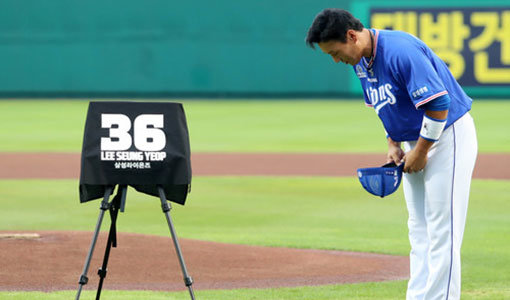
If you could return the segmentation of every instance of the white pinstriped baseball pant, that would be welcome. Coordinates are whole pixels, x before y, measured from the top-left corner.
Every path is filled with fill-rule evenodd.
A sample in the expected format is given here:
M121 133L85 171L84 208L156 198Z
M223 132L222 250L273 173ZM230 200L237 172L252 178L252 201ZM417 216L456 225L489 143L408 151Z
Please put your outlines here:
M443 132L440 138L429 151L427 164L423 171L410 174L404 174L403 183L405 197L409 215L408 223L411 248L410 257L410 279L408 283L407 300L455 300L460 299L461 280L461 265L460 252L463 236L467 211L471 178L477 155L477 141L474 123L471 114L467 113ZM413 148L417 142L403 142L406 152Z

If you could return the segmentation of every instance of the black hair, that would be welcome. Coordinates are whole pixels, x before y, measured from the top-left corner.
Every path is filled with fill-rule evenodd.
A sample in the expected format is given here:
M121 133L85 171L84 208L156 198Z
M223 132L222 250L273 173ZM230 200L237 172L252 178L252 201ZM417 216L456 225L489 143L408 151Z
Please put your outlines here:
M345 10L333 8L327 8L317 14L307 33L306 42L311 48L315 48L314 44L316 43L327 42L333 40L337 40L344 43L346 42L346 34L349 29L360 31L364 28L363 24L349 12Z

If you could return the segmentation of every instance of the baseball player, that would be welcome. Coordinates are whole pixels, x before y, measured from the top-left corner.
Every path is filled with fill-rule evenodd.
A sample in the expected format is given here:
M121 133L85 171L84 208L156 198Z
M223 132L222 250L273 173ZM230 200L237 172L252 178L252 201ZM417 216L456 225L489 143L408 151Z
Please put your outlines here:
M373 109L381 120L387 134L388 147L387 162L404 163L404 193L409 214L408 223L410 245L410 278L407 291L407 299L459 299L461 288L461 263L460 252L466 217L471 179L477 153L477 142L474 124L469 112L472 101L464 92L451 74L446 64L423 42L410 34L398 31L367 29L347 11L338 9L325 9L316 16L307 34L306 43L313 48L316 43L324 53L331 55L334 61L352 65L364 91L365 104Z

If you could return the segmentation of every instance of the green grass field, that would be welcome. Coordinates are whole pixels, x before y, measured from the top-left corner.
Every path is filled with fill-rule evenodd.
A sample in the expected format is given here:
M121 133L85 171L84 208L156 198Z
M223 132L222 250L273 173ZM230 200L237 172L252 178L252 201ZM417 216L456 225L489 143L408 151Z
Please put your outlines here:
M407 213L401 190L384 200L367 195L355 178L308 177L194 177L192 192L185 207L175 205L172 214L179 237L242 244L360 251L407 255L409 249L406 224ZM384 135L375 114L358 102L310 101L244 101L186 101L185 108L187 113L193 151L308 152L381 152L385 150ZM463 246L463 299L510 299L510 216L510 186L507 181L487 180L474 180ZM83 204L78 203L78 180L0 180L0 229L5 230L93 230L99 210L99 201ZM87 101L0 101L0 151L80 151ZM195 291L198 299L404 299L406 281L273 289L255 289ZM502 115L510 106L510 101L475 102L473 113L477 126L481 152L510 152L510 137L504 128L510 128L510 120ZM168 231L157 200L130 190L125 214L120 217L117 228L123 232L133 232L168 236ZM190 299L186 292L106 291L103 299ZM74 297L75 290L51 293L29 292L0 292L0 299L69 299ZM87 291L81 299L93 299L93 293Z
M196 152L213 151L218 152L231 151L255 152L386 152L386 143L383 128L373 109L366 108L362 101L321 101L317 100L303 101L189 101L184 101L184 107L187 115L192 151ZM56 151L77 152L81 151L84 125L88 105L88 101L26 101L0 101L0 142L0 151ZM505 129L510 128L510 120L505 113L510 110L510 101L485 101L479 100L473 104L472 114L477 126L480 152L510 152L510 136Z

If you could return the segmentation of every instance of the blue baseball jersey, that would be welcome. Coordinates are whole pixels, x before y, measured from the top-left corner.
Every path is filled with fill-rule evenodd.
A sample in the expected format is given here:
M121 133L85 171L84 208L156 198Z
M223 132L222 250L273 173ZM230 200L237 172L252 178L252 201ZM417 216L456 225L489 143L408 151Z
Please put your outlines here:
M446 128L470 110L472 101L462 89L450 72L447 66L424 42L409 34L401 31L379 30L371 29L374 36L374 51L372 59L368 61L363 57L354 68L364 90L365 104L373 108L381 120L388 135L395 141L412 141L418 139L425 110L421 106L443 95L449 94L450 102Z

